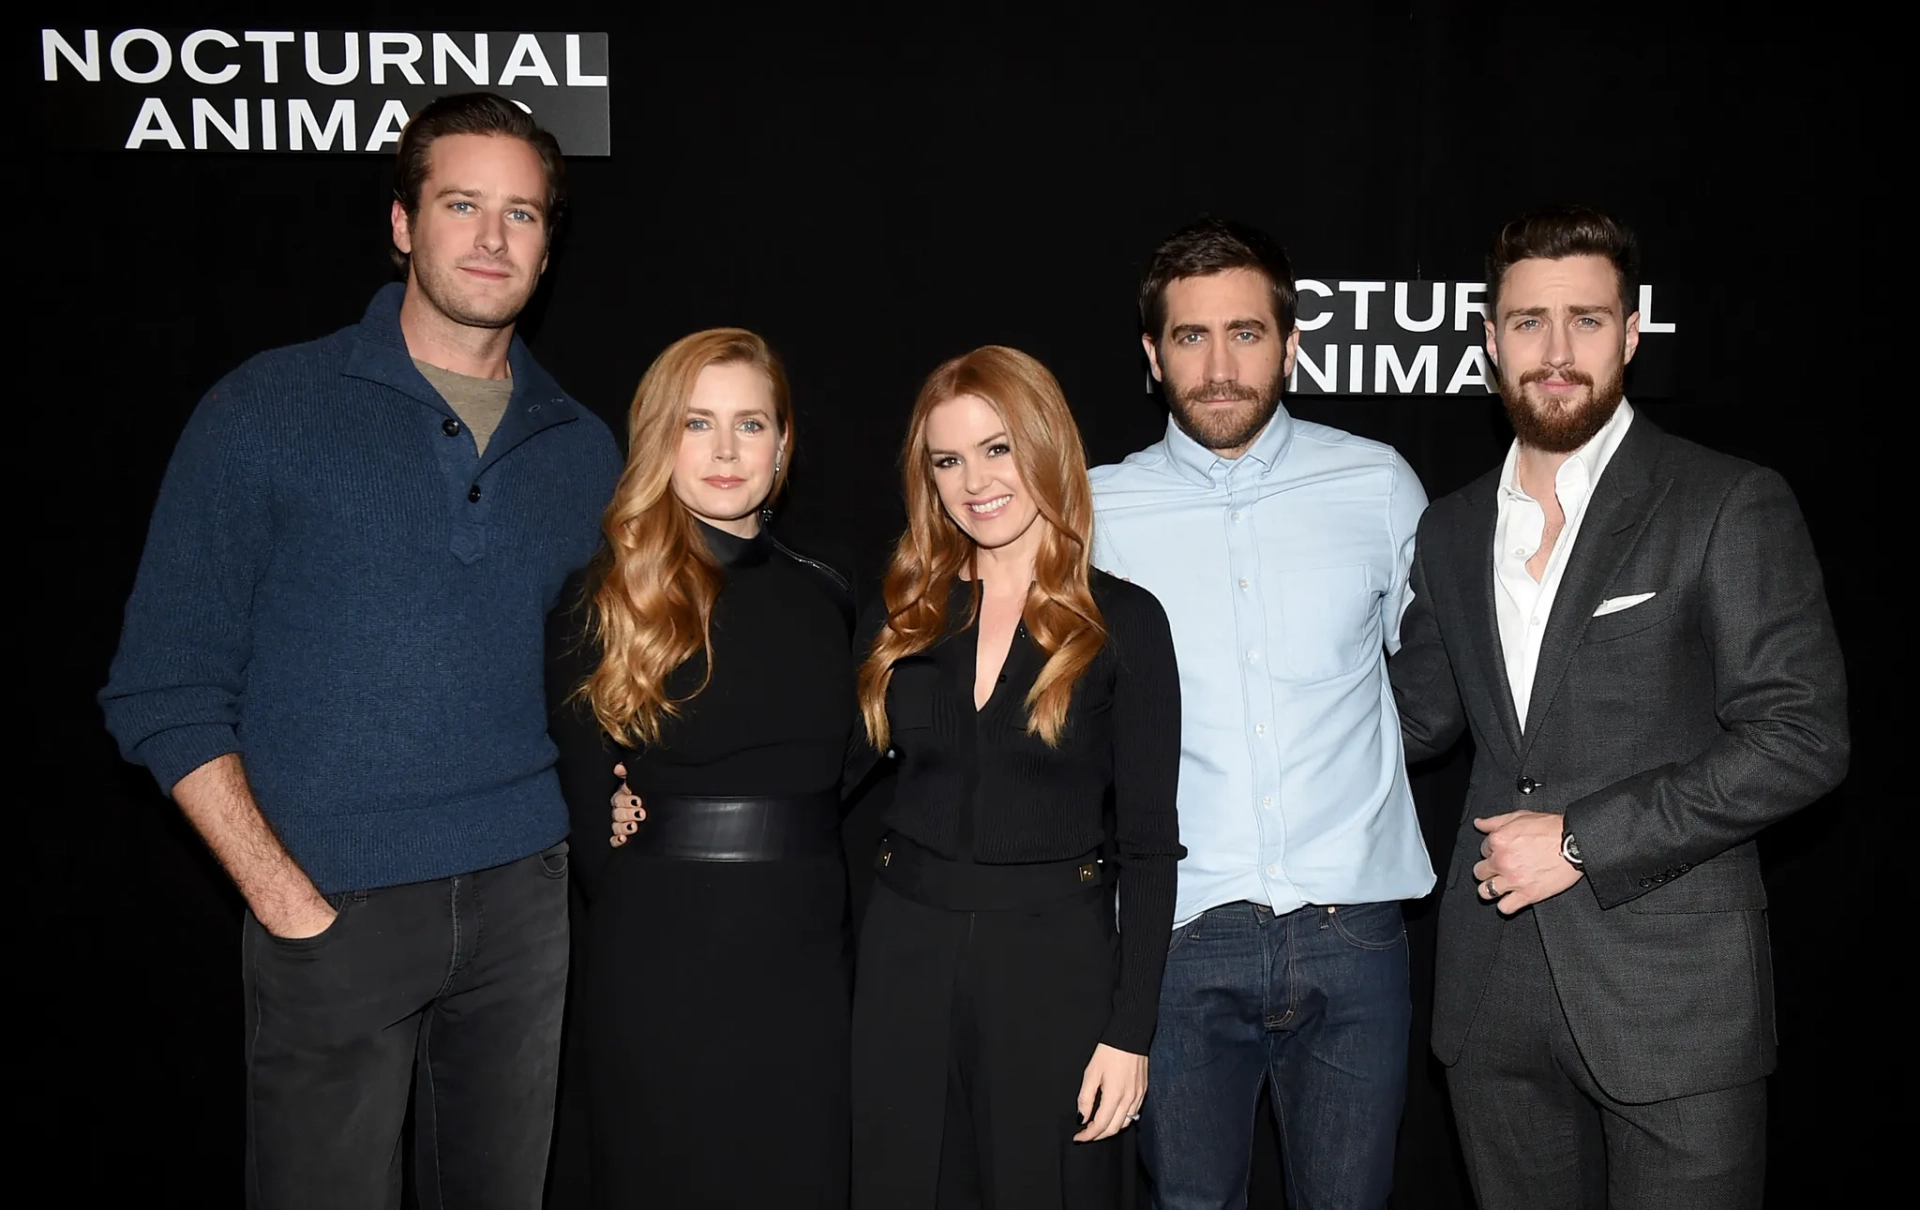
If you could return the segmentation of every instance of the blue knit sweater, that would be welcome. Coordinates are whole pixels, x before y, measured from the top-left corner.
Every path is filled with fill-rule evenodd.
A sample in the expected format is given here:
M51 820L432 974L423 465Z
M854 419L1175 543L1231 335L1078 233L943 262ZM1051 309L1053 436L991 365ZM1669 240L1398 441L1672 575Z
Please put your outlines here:
M225 378L198 405L176 447L158 498L116 657L100 701L124 755L150 769L164 791L209 759L240 752L257 801L286 847L324 894L439 878L513 861L559 841L569 828L545 721L543 622L568 575L591 557L621 461L608 427L561 391L516 337L509 355L515 390L483 457L454 413L413 366L398 325L403 288L394 283L376 295L361 322L320 340L258 355Z

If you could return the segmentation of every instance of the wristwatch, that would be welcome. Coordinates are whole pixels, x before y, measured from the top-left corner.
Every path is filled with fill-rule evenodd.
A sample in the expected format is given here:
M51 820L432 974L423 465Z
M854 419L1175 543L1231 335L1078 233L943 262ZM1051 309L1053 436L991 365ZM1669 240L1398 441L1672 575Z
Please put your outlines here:
M1578 843L1574 835L1569 831L1563 831L1563 837L1560 849L1561 857L1576 868L1582 867L1583 863Z

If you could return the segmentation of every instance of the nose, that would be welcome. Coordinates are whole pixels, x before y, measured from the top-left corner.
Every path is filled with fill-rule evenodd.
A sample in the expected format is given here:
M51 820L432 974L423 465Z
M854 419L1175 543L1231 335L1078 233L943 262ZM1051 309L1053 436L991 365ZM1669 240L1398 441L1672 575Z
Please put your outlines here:
M1205 380L1210 383L1220 383L1234 381L1237 376L1237 366L1230 346L1224 342L1210 341L1206 352L1204 368Z
M720 428L713 450L713 455L716 460L727 462L734 462L739 458L738 435L731 426Z
M1571 366L1575 360L1569 332L1564 325L1555 324L1550 327L1549 339L1543 353L1545 364L1556 369L1563 369Z
M986 471L984 464L970 462L964 465L963 487L968 494L977 496L985 492L992 482L992 477Z
M475 237L476 247L490 255L498 255L506 249L507 245L505 216L497 210L489 210L477 226Z

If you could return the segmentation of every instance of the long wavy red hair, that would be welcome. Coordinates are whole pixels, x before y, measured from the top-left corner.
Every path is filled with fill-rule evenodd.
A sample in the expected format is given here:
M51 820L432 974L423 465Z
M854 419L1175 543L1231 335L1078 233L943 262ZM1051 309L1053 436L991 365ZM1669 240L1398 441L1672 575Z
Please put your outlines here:
M888 619L875 638L857 679L860 704L869 740L884 749L891 735L884 702L895 662L930 646L945 634L949 597L956 574L975 571L977 547L946 512L934 482L926 433L928 417L936 406L960 396L975 396L992 406L1005 424L1015 464L1044 525L1023 617L1028 633L1047 659L1026 699L1029 731L1051 746L1059 744L1075 686L1105 643L1107 631L1090 589L1093 506L1083 443L1063 392L1054 376L1032 356L1004 346L985 346L940 365L925 382L915 402L901 459L908 525L897 543L882 589ZM970 624L978 610L977 588L967 617Z
M749 364L764 372L770 382L783 455L791 449L795 425L789 387L781 362L761 337L744 329L722 328L697 332L675 342L659 355L640 381L628 414L628 460L603 519L604 544L588 577L588 633L601 652L597 666L579 690L608 734L630 747L658 741L663 718L677 716L680 701L667 697L666 679L696 653L704 657L708 674L688 698L704 689L711 675L710 615L722 584L721 572L691 514L672 490L672 474L685 430L687 405L700 372L710 365ZM768 500L782 491L790 459L780 458Z

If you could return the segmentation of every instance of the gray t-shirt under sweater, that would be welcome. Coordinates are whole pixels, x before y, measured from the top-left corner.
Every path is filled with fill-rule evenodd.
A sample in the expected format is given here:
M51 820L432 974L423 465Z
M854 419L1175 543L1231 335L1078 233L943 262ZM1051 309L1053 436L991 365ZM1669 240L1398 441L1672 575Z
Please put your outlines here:
M513 386L512 378L492 379L472 377L434 366L414 357L416 368L439 393L472 434L478 453L482 454L502 419L511 397Z

